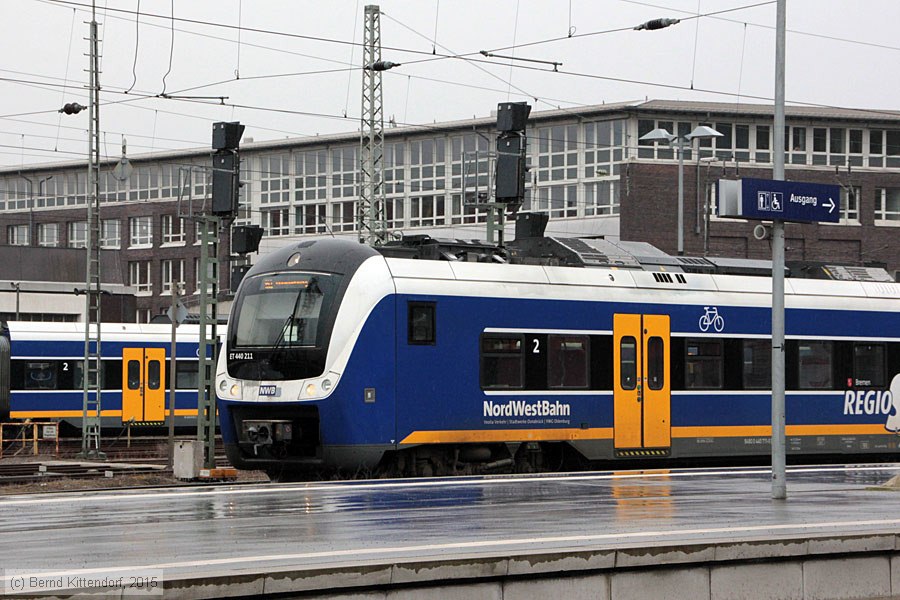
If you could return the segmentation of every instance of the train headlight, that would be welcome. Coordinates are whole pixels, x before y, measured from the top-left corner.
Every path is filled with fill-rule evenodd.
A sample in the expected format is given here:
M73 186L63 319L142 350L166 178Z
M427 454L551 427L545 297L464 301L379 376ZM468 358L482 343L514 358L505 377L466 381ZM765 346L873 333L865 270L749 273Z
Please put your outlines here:
M308 383L305 389L305 393L307 397L314 397L316 394L317 389L315 384L313 383Z
M241 383L226 377L223 377L218 384L218 394L221 398L238 400L242 398L242 387Z
M322 389L324 392L328 392L331 388L333 384L331 380L327 378L322 380Z

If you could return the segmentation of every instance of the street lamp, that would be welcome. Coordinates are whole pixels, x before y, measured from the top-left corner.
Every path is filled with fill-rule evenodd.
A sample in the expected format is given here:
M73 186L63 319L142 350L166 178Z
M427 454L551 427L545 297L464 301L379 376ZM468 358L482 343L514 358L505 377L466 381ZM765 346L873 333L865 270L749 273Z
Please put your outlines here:
M693 139L710 139L724 135L710 127L701 125L697 127L687 135L680 137L672 134L664 128L657 128L640 137L640 141L658 142L665 141L674 148L678 156L679 163L678 170L678 196L677 219L677 255L684 255L684 201L683 158L686 145L691 146ZM696 184L699 186L699 179ZM678 143L673 145L673 141Z

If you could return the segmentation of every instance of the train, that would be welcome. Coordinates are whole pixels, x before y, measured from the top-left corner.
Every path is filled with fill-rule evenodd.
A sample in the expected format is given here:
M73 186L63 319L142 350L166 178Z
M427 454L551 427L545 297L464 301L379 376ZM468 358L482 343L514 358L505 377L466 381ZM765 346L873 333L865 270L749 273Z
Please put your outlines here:
M0 339L0 420L60 423L71 431L81 428L83 413L83 387L82 379L85 335L84 323L34 322L7 322ZM166 424L171 378L171 324L102 323L101 328L101 428L115 430L131 426L146 430ZM182 324L176 330L175 393L175 423L177 427L196 426L199 371L199 325Z
M525 234L499 249L483 243L421 237L374 248L345 239L325 238L294 242L261 258L246 274L236 293L215 374L220 426L228 458L239 469L263 469L274 477L297 476L322 468L416 475L487 472L493 469L551 470L568 465L621 464L623 460L661 461L764 457L771 453L771 266L770 262L669 256L647 244ZM789 456L900 455L900 286L882 270L832 268L830 279L788 277L785 281L786 326L785 359L787 452Z

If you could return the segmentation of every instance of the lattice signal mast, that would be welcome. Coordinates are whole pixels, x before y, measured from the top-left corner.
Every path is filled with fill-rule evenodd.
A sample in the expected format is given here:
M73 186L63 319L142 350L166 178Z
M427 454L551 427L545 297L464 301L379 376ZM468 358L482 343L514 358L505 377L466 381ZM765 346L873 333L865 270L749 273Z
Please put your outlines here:
M99 189L100 148L99 79L98 24L96 20L96 6L93 5L90 26L89 126L88 138L89 142L87 220L85 307L85 331L84 360L82 374L83 398L82 443L80 457L102 459L106 456L100 449L101 441L101 376L100 372L101 356L101 303Z
M360 242L375 246L380 245L387 240L387 232L383 179L384 135L382 83L382 72L400 64L381 60L380 17L380 6L367 4L364 15L364 28L360 157L360 200L357 207L356 223Z

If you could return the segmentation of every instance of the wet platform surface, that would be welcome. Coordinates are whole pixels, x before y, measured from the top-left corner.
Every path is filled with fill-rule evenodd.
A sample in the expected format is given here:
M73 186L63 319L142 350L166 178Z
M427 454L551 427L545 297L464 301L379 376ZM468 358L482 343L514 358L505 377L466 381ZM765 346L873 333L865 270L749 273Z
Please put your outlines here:
M771 500L771 474L767 468L599 473L542 476L233 486L0 497L0 564L5 569L76 572L163 569L167 578L204 573L252 573L289 567L333 567L412 559L444 560L500 555L648 547L664 545L900 532L900 494L872 489L900 473L900 465L788 468L788 500Z

